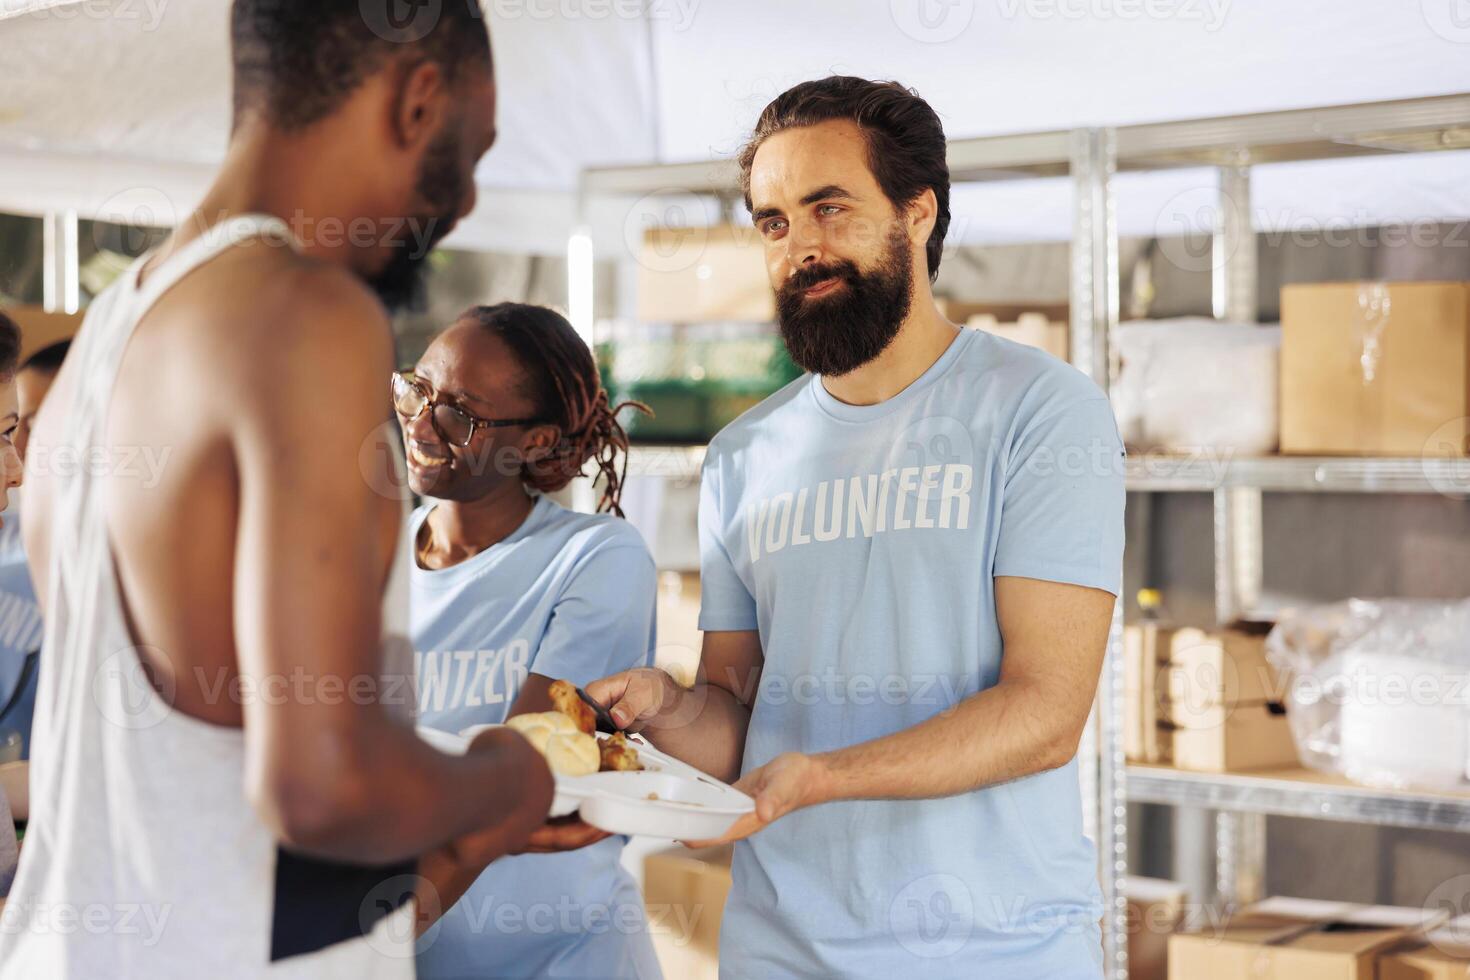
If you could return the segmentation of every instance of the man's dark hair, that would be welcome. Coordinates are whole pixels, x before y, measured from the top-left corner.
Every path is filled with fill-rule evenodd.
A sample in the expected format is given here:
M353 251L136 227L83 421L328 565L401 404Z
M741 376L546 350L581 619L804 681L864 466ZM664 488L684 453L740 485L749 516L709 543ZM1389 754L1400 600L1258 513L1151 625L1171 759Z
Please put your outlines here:
M234 73L234 108L236 124L247 111L261 111L272 124L287 130L301 128L330 115L364 82L397 55L408 51L439 64L452 83L462 65L478 63L488 66L492 62L487 29L478 0L449 0L427 5L399 0L234 0L232 8L232 42Z
M40 349L28 356L20 365L19 371L34 369L54 373L59 371L71 345L71 340L61 340Z
M0 311L0 382L7 382L13 378L16 372L21 343L21 329L9 316Z
M777 97L763 111L751 137L738 156L746 208L750 207L750 172L757 151L768 138L782 131L837 120L851 120L862 127L868 143L868 164L882 190L896 208L903 208L926 189L933 189L937 203L936 222L926 247L929 278L933 282L939 269L943 245L950 222L950 179L946 156L946 137L936 112L913 90L894 82L878 82L850 76L832 76L798 84Z

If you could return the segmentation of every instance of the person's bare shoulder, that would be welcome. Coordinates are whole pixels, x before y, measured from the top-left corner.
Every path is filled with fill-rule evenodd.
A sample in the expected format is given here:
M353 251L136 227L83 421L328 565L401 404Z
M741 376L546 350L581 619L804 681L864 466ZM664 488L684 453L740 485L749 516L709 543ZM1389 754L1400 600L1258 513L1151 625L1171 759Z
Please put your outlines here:
M243 254L237 257L244 267L225 284L230 314L215 337L223 344L222 356L237 358L227 365L254 389L270 390L291 379L318 386L338 386L370 374L380 390L387 386L381 373L391 369L393 343L388 318L381 304L361 280L342 267L296 255L284 249L269 248L259 257Z
M259 243L238 248L197 271L162 299L154 310L159 322L153 345L160 369L175 376L172 388L220 419L225 428L247 436L257 423L268 428L306 425L305 415L329 413L354 422L376 419L386 404L387 377L393 366L393 340L386 312L371 291L353 274L338 266L299 255L287 249Z

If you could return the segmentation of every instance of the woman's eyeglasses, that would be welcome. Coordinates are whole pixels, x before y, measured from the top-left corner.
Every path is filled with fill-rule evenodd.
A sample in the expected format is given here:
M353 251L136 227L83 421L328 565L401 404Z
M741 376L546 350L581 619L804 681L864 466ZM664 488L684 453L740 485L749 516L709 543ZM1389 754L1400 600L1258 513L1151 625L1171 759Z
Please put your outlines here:
M485 419L468 412L449 396L435 393L426 383L410 374L396 371L392 377L392 397L394 408L406 425L414 421L427 409L432 408L429 420L441 438L457 447L467 446L478 429L544 424L546 420L533 418L498 420Z

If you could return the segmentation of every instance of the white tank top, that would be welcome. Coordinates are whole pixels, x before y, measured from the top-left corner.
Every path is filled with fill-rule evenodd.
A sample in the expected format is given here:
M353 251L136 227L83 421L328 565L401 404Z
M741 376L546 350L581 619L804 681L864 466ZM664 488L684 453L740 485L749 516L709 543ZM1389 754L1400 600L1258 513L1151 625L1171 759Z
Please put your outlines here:
M0 980L226 980L230 978L412 978L412 948L411 864L391 869L363 869L300 858L283 852L245 797L243 731L209 724L172 710L144 676L126 622L107 532L102 482L82 464L55 500L51 532L48 602L30 769L31 816L17 878L0 919ZM143 259L92 303L67 360L78 376L63 444L77 449L83 462L92 447L105 448L108 407L123 352L140 318L179 280L239 242L260 238L297 246L284 222L248 214L221 223L168 259L138 286ZM392 670L407 670L407 565L399 560L388 591L384 633L395 636Z

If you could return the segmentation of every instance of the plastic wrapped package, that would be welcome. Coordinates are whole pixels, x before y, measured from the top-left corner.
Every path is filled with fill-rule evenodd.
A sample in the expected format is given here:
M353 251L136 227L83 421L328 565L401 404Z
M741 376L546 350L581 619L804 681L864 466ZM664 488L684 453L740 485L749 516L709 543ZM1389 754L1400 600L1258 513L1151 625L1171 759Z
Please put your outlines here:
M1281 338L1280 326L1233 323L1193 317L1150 321L1133 321L1120 324L1115 334L1122 366L1114 390L1114 404L1123 437L1129 448L1179 453L1224 450L1248 456L1274 452L1278 444L1278 381Z
M1298 752L1306 766L1369 785L1398 789L1415 786L1454 789L1470 789L1470 601L1358 600L1310 608L1282 619L1267 639L1267 656L1288 684L1288 718Z

